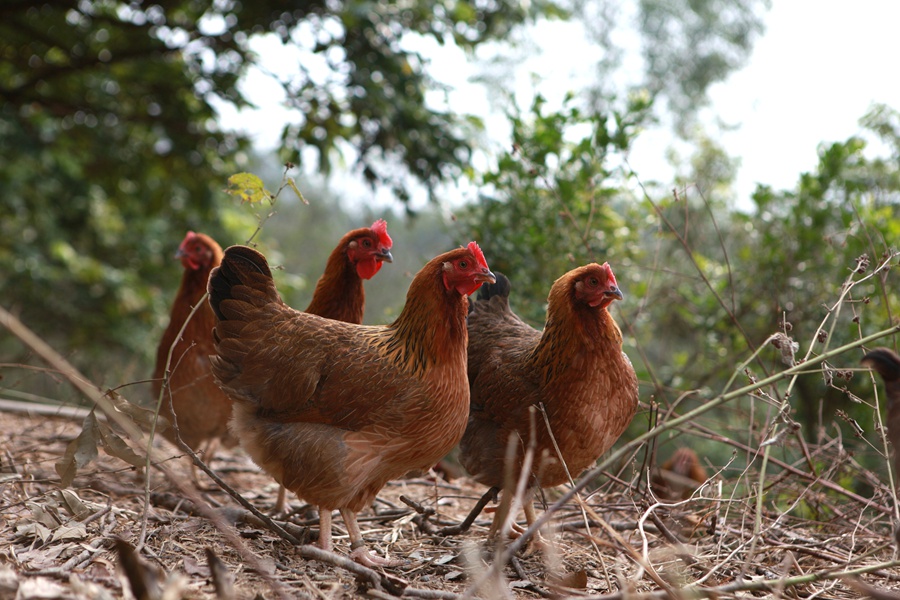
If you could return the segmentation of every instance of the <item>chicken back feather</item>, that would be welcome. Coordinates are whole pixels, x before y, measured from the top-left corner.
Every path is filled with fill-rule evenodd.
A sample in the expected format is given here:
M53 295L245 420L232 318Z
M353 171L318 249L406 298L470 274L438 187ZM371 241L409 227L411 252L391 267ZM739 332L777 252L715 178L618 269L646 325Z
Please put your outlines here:
M264 256L249 247L231 246L209 280L210 303L217 318L215 329L216 355L211 358L214 373L221 387L235 402L231 428L256 463L300 497L320 507L320 546L331 548L330 511L339 508L349 531L354 559L369 565L381 562L365 550L355 514L369 504L387 481L414 469L427 469L457 443L465 428L470 397L466 377L466 301L463 290L472 290L495 279L475 242L429 261L411 281L405 306L396 320L388 326L363 326L323 318L292 309L281 301Z

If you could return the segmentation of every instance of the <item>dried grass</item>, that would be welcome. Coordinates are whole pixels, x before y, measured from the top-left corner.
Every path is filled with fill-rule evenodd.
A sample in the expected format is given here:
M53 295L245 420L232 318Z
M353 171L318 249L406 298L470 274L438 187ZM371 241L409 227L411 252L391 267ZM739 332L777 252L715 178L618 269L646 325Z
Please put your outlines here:
M461 522L485 490L468 480L407 479L391 482L359 520L368 544L389 557L406 559L404 566L377 572L348 561L346 539L335 522L336 553L326 553L307 543L316 536L317 515L296 501L290 520L276 525L253 508L272 506L279 486L257 470L240 450L218 452L212 466L222 483L203 478L203 490L194 488L187 459L172 458L182 452L161 441L149 455L146 477L114 456L102 454L79 471L70 488L61 491L55 465L80 430L76 419L14 412L11 404L0 416L0 598L116 598L130 595L130 587L118 570L117 538L137 546L132 561L149 598L218 598L291 597L329 599L358 597L475 598L573 597L599 599L704 598L900 598L900 573L893 532L900 515L888 462L861 461L846 449L838 427L807 437L791 416L789 398L799 376L832 377L838 360L848 362L843 371L857 367L848 353L900 330L895 326L836 349L810 343L805 353L783 332L770 337L743 361L717 395L685 391L672 406L645 405L638 419L647 418L648 427L565 488L544 491L538 521L516 540L490 548L485 544L492 515L482 515L465 535L441 535L440 529ZM650 485L658 443L718 450L703 462L711 476L685 500L656 499ZM105 396L3 312L0 322L101 408L134 449L147 448L147 438L109 404ZM870 277L882 276L897 256L891 253L867 275L854 270L812 338L829 335L852 288ZM762 348L779 347L786 367L753 375ZM890 452L880 421L880 401L872 378L877 440L871 451L883 458ZM539 529L547 543L537 551L526 546ZM520 485L509 506L520 505L525 493ZM223 488L232 487L247 504L241 505Z
M143 482L136 470L105 454L78 476L66 497L58 488L54 465L79 429L77 420L1 412L3 471L0 477L0 588L67 598L121 597L125 592L116 568L115 537L136 543L142 518L147 515L147 535L140 555L158 570L158 597L216 598L206 550L211 549L233 579L235 596L334 598L407 596L428 598L573 596L590 598L793 597L856 598L861 594L853 579L900 594L900 573L892 538L895 496L876 474L861 467L836 437L806 448L815 465L828 465L822 472L811 472L799 444L792 436L752 451L758 456L734 476L734 465L714 474L686 500L674 502L657 501L647 490L647 474L624 446L617 473L603 471L578 480L584 499L579 505L562 488L544 493L551 510L540 515L549 547L523 554L520 549L527 537L493 551L484 546L491 515L482 515L467 534L448 537L426 532L461 520L485 490L467 480L409 479L390 483L361 520L367 541L387 555L407 559L407 565L378 574L343 559L346 543L337 535L338 554L330 555L310 546L291 545L235 504L217 485L187 496L191 470L184 459L163 462L176 484L150 472L150 505L144 505ZM219 451L212 467L256 506L272 506L278 488L239 452ZM315 534L316 516L296 501L290 529L296 535ZM868 499L845 491L837 482L850 476L872 487ZM800 458L790 463L772 457L762 478L761 458L767 446ZM680 442L686 444L709 436L701 426L682 425ZM248 552L255 558L256 570L248 568ZM742 443L731 441L737 452L747 451ZM420 511L407 507L403 495Z

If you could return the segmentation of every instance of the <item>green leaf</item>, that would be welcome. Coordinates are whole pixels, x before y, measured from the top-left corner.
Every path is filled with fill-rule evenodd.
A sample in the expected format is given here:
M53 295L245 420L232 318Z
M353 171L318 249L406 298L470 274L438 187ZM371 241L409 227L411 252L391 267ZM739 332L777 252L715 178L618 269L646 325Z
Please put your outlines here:
M288 178L287 183L290 188L303 203L307 205L309 204L300 191L297 186L293 178Z
M272 201L273 195L265 189L262 180L254 174L248 173L239 173L228 177L228 186L224 191L230 195L235 196L240 198L242 203L247 202L252 204L267 200Z

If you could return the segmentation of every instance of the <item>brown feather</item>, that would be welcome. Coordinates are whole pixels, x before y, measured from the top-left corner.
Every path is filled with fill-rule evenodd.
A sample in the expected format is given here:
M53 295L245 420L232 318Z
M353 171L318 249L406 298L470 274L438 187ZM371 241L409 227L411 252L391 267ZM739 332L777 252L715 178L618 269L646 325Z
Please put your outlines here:
M324 272L318 281L311 300L304 312L340 321L359 324L363 322L365 303L365 294L363 280L357 269L357 258L353 249L361 247L364 240L368 240L371 247L375 249L378 260L391 259L389 251L390 247L384 248L376 232L367 227L353 230L344 235L328 258ZM379 248L383 249L383 253L376 252Z
M215 383L210 368L209 355L215 353L212 332L216 317L205 301L188 323L181 338L175 344L171 358L169 384L163 399L161 414L171 421L174 413L182 440L195 450L206 441L221 437L227 445L234 445L235 440L228 435L227 425L231 412L231 401ZM158 398L162 388L166 364L170 349L185 321L205 293L209 274L221 261L223 253L218 243L207 235L189 233L179 250L184 267L181 283L172 305L170 320L158 346L152 384L153 398ZM197 255L196 261L185 254L188 243ZM174 441L174 429L168 428L163 433L170 441Z
M503 482L505 447L510 434L520 439L517 461L519 467L529 435L529 407L543 405L549 422L549 431L541 415L537 414L536 462L532 470L533 484L545 487L561 484L569 479L550 438L552 432L571 476L575 477L611 447L631 421L637 407L638 389L635 372L627 356L623 353L621 332L604 306L592 306L578 298L580 286L589 277L605 277L601 265L591 264L570 271L556 281L550 290L546 324L542 333L533 329L511 311L504 291L488 299L484 288L469 315L468 373L471 387L471 407L469 423L461 443L461 462L476 480L488 486L501 486Z
M428 468L455 445L465 428L469 396L466 378L466 299L445 281L448 265L455 269L465 260L474 265L470 250L460 248L433 259L412 280L404 309L390 326L364 326L331 320L294 310L280 300L264 256L249 248L237 246L228 249L220 267L213 272L209 282L210 302L219 320L216 326L217 354L212 360L213 370L223 389L235 400L233 429L254 461L300 497L325 509L349 509L355 513L371 502L386 482L413 469ZM465 278L494 279L486 268L465 273Z
M661 464L659 468L653 475L651 482L654 492L659 498L674 500L689 498L699 486L706 482L707 478L706 470L702 466L696 452L687 447L679 447L668 460Z

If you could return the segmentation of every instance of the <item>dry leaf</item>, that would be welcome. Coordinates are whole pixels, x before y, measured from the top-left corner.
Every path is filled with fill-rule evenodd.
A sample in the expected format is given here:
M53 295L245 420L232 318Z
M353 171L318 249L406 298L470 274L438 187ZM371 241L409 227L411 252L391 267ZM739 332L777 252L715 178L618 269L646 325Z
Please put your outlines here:
M433 561L435 565L443 565L453 561L457 556L451 553L448 553L442 555Z
M108 390L105 395L110 401L118 412L129 417L134 423L145 428L149 429L157 419L156 411L144 408L133 403L117 392L113 390ZM163 418L158 419L156 431L160 432L164 430L168 427L168 422Z
M19 582L16 572L11 567L3 565L5 566L0 566L0 598L11 598L16 596L16 592L19 586Z
M60 563L59 557L69 546L62 544L52 546L48 548L44 547L23 552L18 553L17 557L17 561L26 566L32 570L39 570L49 568L58 567Z
M185 572L189 575L198 575L205 578L210 576L210 572L206 565L202 565L193 556L184 556L182 561Z
M559 575L553 574L548 574L547 583L553 586L577 590L582 590L587 588L588 580L588 575L585 569Z
M134 466L140 467L146 464L146 457L138 454L130 447L126 443L123 438L116 433L107 425L101 423L98 427L100 434L100 441L105 451L110 455L120 459Z
M205 551L214 587L216 591L217 600L232 600L235 598L234 585L234 577L225 564L219 559L211 548L207 547Z
M67 540L79 540L84 539L88 536L85 524L80 523L76 523L73 525L61 525L55 530L54 530L50 540L51 542Z
M89 598L93 600L114 600L114 596L106 589L87 578L83 580L77 575L73 574L69 580L72 590L78 598Z
M63 502L61 504L71 516L80 521L97 512L96 508L91 507L81 500L76 493L71 490L66 489L58 491L57 497Z
M61 478L61 487L68 487L74 479L79 469L84 467L97 457L99 440L98 422L92 410L84 419L82 430L77 437L68 444L63 456L55 465L56 472Z
M16 535L27 538L38 538L45 543L52 533L49 529L39 523L31 523L16 525Z
M896 592L877 587L871 586L860 579L856 577L845 577L841 579L850 587L864 596L876 600L900 600L900 595Z
M37 577L24 579L20 583L16 598L26 598L30 600L55 600L68 597L67 591L64 586L49 578L45 577Z
M64 521L60 517L57 510L57 506L53 498L47 497L42 504L35 501L30 501L25 503L32 515L34 522L38 523L52 530L59 526Z

